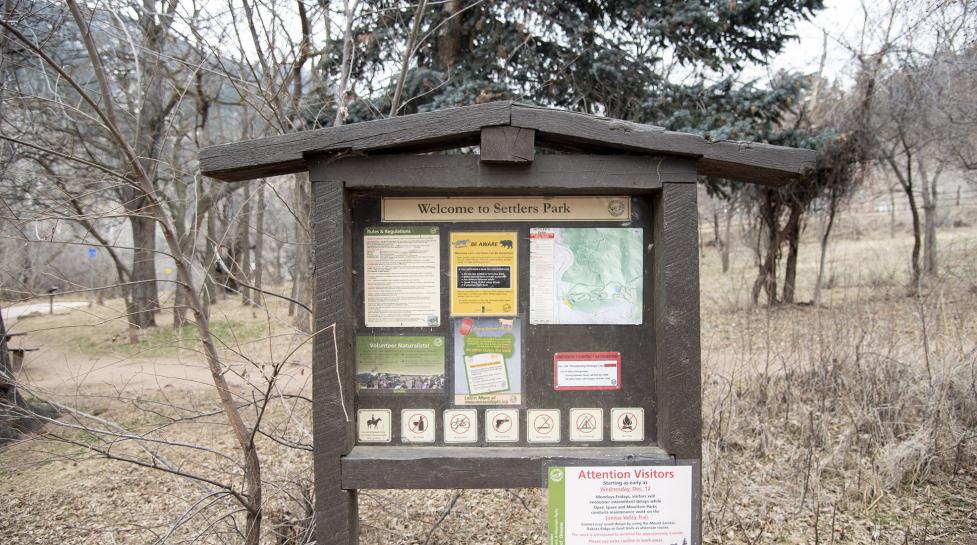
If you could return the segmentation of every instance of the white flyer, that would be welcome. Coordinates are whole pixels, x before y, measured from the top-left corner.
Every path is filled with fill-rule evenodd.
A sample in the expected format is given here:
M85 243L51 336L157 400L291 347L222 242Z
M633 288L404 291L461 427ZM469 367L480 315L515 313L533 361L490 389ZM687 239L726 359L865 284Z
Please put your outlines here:
M440 325L440 274L439 227L367 227L364 232L364 304L365 326L370 327L436 327Z

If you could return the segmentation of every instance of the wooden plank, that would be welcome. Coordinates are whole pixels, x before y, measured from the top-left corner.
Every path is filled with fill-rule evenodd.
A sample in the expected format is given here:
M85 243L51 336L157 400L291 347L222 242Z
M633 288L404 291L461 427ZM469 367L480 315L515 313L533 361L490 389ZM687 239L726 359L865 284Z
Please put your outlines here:
M817 154L814 150L790 148L757 143L726 141L708 141L697 135L668 131L663 128L602 117L522 105L512 106L511 122L513 126L537 129L537 141L588 147L600 146L636 152L655 153L685 156L699 159L699 174L725 177L752 183L771 185L783 185L810 172L814 168Z
M817 158L816 150L783 147L760 143L725 141L707 142L705 144L704 157L699 161L698 170L701 175L721 177L749 183L778 187L787 185L813 171Z
M625 155L576 155L539 155L531 164L522 166L485 164L475 155L385 155L365 157L350 157L336 160L326 157L313 158L309 163L312 169L326 173L330 180L343 181L349 189L444 190L472 190L476 189L496 191L534 189L579 192L594 194L660 189L662 179L692 183L696 181L694 166L689 160L662 157Z
M205 148L200 153L200 167L203 174L225 181L236 181L296 172L306 169L306 156L313 153L362 152L396 149L403 151L455 148L479 143L482 127L510 127L486 132L483 155L486 161L521 162L533 159L526 150L531 131L538 133L535 140L590 149L612 149L642 153L673 155L699 159L698 173L770 185L782 185L813 170L817 155L815 151L748 142L708 141L696 135L668 131L659 127L564 111L513 104L507 101L496 102L315 130ZM524 151L515 152L510 148L515 145Z
M535 154L535 130L509 126L501 126L499 127L486 127L481 130L480 153L481 161L487 163L529 164L533 161Z
M534 488L543 486L543 469L550 465L584 465L671 464L673 459L657 446L623 447L479 447L390 447L356 446L351 453L342 459L342 487L348 489L396 488Z
M591 146L597 144L613 148L645 153L651 150L659 153L697 158L703 156L700 149L704 140L696 135L668 131L663 128L604 117L572 112L516 104L512 106L511 122L512 126L536 129L538 140L566 144Z
M655 389L657 398L658 442L667 452L678 458L697 459L701 457L701 401L698 252L698 215L695 185L665 182L655 201L654 210L654 304L656 351Z
M345 190L341 184L314 183L314 244L316 273L315 328L318 333L313 340L313 400L314 462L317 543L336 545L356 544L357 538L357 507L356 492L341 489L341 457L352 450L355 425L352 358L350 329L353 309L351 297L349 211Z
M297 172L306 169L305 154L335 151L365 151L403 147L407 149L434 149L447 143L453 146L477 144L482 127L508 124L511 104L509 100L378 120L209 147L201 150L199 156L201 173L225 181L236 181Z

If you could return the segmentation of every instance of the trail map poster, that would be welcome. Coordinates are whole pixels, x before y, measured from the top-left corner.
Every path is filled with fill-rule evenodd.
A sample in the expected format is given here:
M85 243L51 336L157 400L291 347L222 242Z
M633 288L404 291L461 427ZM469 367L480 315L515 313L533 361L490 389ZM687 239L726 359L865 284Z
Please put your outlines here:
M643 299L643 236L641 228L535 228L530 230L530 324L603 324L638 325L642 323Z
M599 466L595 467L551 467L547 469L548 527L548 545L594 545L612 543L624 545L692 545L692 466Z
M454 392L456 405L517 405L521 403L522 352L522 337L520 318L471 318L454 319Z
M450 279L451 283L450 306L452 316L511 316L517 313L517 232L452 232L450 238Z

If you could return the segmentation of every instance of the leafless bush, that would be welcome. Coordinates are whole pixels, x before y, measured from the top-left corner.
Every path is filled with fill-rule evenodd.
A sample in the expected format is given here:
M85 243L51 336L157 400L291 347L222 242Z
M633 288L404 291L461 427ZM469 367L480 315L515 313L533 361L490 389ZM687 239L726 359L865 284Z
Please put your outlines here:
M961 472L969 473L977 462L977 369L972 306L949 300L969 297L965 283L946 280L917 297L845 305L834 309L811 309L792 314L777 314L750 333L751 350L740 350L743 358L704 377L704 436L707 533L720 541L764 542L776 535L770 525L800 516L817 533L830 523L830 534L866 531L851 522L889 496L894 502L909 501L934 483L953 482ZM908 539L914 530L879 522L873 538L898 533ZM958 529L974 523L973 511L955 524Z

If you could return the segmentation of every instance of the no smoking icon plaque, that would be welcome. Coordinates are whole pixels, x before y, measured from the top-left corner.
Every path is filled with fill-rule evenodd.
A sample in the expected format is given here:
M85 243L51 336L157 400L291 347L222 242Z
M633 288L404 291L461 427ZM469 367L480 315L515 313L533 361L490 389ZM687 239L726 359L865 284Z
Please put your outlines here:
M527 441L530 443L558 443L560 440L560 410L551 410L531 409L527 411Z
M485 412L486 423L485 421L486 439L487 442L517 442L519 439L519 413L518 409L488 409Z
M435 441L435 411L432 409L403 409L401 416L401 441L408 443L427 443Z
M464 410L445 410L443 413L444 425L444 439L445 443L475 443L478 437L477 424L477 412L474 408Z
M599 442L603 440L603 418L602 409L598 408L571 408L569 412L569 420L570 440L577 442Z

